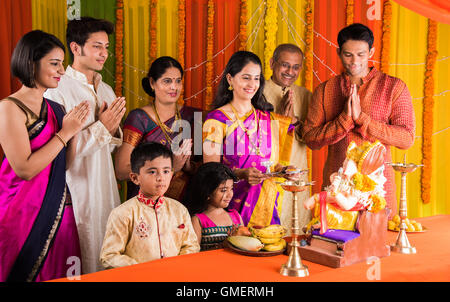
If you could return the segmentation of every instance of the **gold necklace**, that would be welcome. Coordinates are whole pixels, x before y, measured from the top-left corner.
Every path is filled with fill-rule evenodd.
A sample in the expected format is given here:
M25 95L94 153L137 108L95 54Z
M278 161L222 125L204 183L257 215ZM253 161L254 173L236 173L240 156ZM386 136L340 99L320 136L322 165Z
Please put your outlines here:
M170 144L172 143L172 139L170 137L168 133L172 134L173 133L172 129L167 126L163 123L162 123L155 105L155 101L153 101L152 104L152 106L156 116L158 125L161 129L168 143ZM176 108L174 124L177 120L181 120L181 117L177 104L175 104ZM183 128L180 128L180 132L181 130Z
M253 148L253 150L256 150L256 154L259 156L261 155L261 151L260 148L262 140L261 135L261 131L259 128L259 119L255 109L252 104L252 110L255 116L256 122L256 135L257 145L254 144L250 137L249 130L244 125L240 119L236 110L233 105L229 103L235 117L240 127L244 132L247 136Z

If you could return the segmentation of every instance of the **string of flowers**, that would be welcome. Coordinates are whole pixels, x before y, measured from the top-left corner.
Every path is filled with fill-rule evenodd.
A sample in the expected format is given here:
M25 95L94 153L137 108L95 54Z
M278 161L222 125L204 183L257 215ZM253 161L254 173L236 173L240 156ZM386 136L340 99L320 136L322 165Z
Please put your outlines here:
M186 13L186 4L185 0L179 0L178 5L178 60L182 67L184 68L185 62L185 33L186 25L185 21ZM178 103L181 107L183 104L184 92L182 89L182 91L179 98Z
M207 51L206 58L207 56L206 71L206 97L205 101L206 109L210 109L212 103L213 95L212 87L213 77L213 46L214 16L214 0L208 0L207 23Z
M278 15L277 10L277 0L266 0L266 12L264 20L265 39L264 44L265 45L264 52L264 67L265 71L264 72L266 79L270 78L272 74L272 71L270 67L270 60L273 54L273 52L276 46L276 34L278 29L277 20Z
M239 50L246 50L246 45L248 37L247 36L247 0L241 0L240 3L240 26L239 39L240 43Z
M380 70L384 73L388 74L389 72L390 46L390 32L391 28L392 10L392 6L389 0L384 0L383 9L382 33L382 35L381 57Z
M124 25L123 12L123 6L124 8L123 0L116 0L116 14L115 37L115 84L114 89L117 96L123 96L123 83L124 79L123 74L124 69L123 64L124 59L123 54L123 29Z
M436 44L437 46L437 22L432 20L428 19L427 51L425 76L424 85L423 116L423 140L422 149L423 155L422 162L423 166L421 176L421 189L422 201L429 204L431 193L432 163L432 149L433 115L434 100L433 96L434 92L434 81L433 72L436 60L438 54Z
M305 51L304 56L305 56L304 60L305 64L304 63L305 69L305 86L308 90L312 91L313 87L313 45L313 12L314 0L307 0L305 8L305 19L306 23L305 30Z
M156 59L157 55L157 10L158 0L151 0L150 3L150 45L149 56L150 60L149 64L150 64Z
M305 28L305 47L304 58L305 86L308 90L313 91L313 29L313 18L314 0L307 0L305 7L305 19L306 23ZM312 151L307 147L307 161L309 169L309 179L312 179ZM312 189L310 186L310 195Z
M346 25L350 25L350 24L354 23L354 0L347 0L346 5Z

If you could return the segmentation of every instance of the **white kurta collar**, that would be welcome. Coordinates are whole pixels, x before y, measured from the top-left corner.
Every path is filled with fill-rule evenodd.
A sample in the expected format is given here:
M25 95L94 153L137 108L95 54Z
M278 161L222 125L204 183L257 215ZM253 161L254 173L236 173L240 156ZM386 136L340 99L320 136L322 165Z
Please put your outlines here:
M85 74L73 68L72 68L70 64L66 69L65 74L70 77L88 86L89 86L89 84L87 78ZM100 73L94 72L94 85L95 91L97 91L99 83L102 81L102 77Z

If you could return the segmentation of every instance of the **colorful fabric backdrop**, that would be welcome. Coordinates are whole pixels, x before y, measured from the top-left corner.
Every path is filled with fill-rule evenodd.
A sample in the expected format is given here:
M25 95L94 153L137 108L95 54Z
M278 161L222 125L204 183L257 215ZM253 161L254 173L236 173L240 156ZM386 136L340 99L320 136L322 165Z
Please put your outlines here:
M271 72L267 62L277 44L289 42L296 44L304 50L306 57L302 73L297 83L312 90L320 83L341 72L342 68L336 52L338 31L346 25L355 22L366 24L374 31L376 52L371 64L385 72L406 82L412 95L417 125L415 145L407 151L393 148L394 161L402 161L405 154L408 162L427 165L407 177L408 214L411 218L441 214L450 214L450 179L446 174L450 167L447 153L450 149L450 60L450 26L448 20L450 9L444 0L275 0L96 0L1 0L0 5L0 52L2 85L0 89L0 97L5 97L20 86L9 74L9 60L14 47L21 35L32 29L40 29L54 34L65 42L65 30L68 17L89 16L108 19L116 24L116 33L110 37L110 56L102 73L105 81L128 100L127 112L150 102L140 84L154 58L165 54L177 58L185 68L183 103L202 109L207 110L225 65L232 53L240 49L251 50L261 57L266 78L270 78ZM317 182L313 192L320 190L322 170L326 153L325 149L309 153L311 178ZM400 175L397 175L397 192L400 193ZM425 1L426 11L419 8Z

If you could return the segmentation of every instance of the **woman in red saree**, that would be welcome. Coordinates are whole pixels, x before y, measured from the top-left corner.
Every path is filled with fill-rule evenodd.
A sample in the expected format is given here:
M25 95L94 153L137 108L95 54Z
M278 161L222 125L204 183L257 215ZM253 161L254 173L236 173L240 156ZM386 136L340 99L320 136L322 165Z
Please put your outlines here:
M181 94L183 70L179 62L172 57L164 56L156 59L151 65L147 77L142 78L142 86L145 92L154 99L148 105L132 110L128 115L124 123L124 136L122 144L115 155L115 161L116 177L120 180L127 180L127 199L134 197L138 194L138 188L133 182L129 181L131 169L130 164L130 154L139 143L154 141L162 144L174 151L174 175L165 196L182 201L190 177L199 165L201 160L190 155L192 147L192 135L194 127L194 117L195 109L187 106L178 107L177 102ZM201 124L201 110L197 115ZM184 139L180 146L180 138Z
M58 104L43 98L44 90L57 87L60 76L64 73L63 61L64 57L64 45L54 36L36 29L24 35L18 43L13 53L11 61L12 74L20 79L23 85L17 92L0 101L0 144L4 152L0 168L0 281L42 281L66 276L71 265L78 262L73 257L80 259L79 242L69 193L65 180L65 173L67 166L75 155L74 138L81 129L89 110L88 103L83 103L65 115L64 109Z

